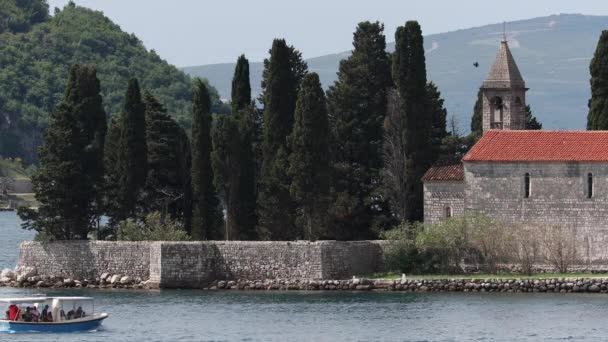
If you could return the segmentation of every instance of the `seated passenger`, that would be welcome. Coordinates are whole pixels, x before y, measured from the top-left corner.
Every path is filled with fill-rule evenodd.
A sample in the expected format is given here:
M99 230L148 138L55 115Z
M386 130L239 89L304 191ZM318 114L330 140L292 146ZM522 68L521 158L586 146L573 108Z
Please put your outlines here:
M35 306L33 307L32 307L30 312L32 317L32 321L34 322L38 322L40 317L40 315L38 311L36 306Z
M83 311L81 306L80 305L76 311L75 316L75 318L80 318L85 317L85 312Z
M49 313L49 306L47 305L46 304L42 311L41 316L41 321L45 322L49 322L47 320L47 317Z
M64 310L62 308L60 311L60 320L64 320L66 319L66 315Z
M19 310L17 306L18 305L12 304L9 307L9 320L17 320L18 316L18 312Z
M53 317L51 312L49 311L45 317L46 322L53 322Z
M30 307L26 307L26 311L25 312L22 316L23 321L28 322L32 322L32 318L31 309Z
M67 320L71 320L71 319L75 318L75 312L72 308L72 310L68 311L67 316Z

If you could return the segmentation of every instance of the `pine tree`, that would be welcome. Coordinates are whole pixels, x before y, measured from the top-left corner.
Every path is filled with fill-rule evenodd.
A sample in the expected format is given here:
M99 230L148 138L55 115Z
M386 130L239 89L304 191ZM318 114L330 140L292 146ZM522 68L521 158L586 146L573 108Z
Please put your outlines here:
M264 105L263 134L262 148L263 158L259 183L260 185L258 200L259 230L261 237L265 239L282 240L289 240L298 237L294 222L294 204L289 192L290 182L287 172L289 151L287 144L287 137L291 134L297 94L303 77L307 70L306 64L302 59L300 53L281 39L274 39L270 53L270 57L264 61L265 68L263 74L261 101Z
M378 186L382 161L383 121L387 106L387 88L390 82L389 63L386 51L386 41L383 33L384 27L381 23L361 22L354 33L353 48L351 56L341 61L339 66L338 79L330 88L327 95L328 108L333 138L335 142L332 153L334 165L334 181L335 191L333 195L332 222L330 235L337 239L353 239L374 237L371 229L374 213L374 194Z
M219 202L213 182L214 177L211 162L211 151L212 147L211 134L212 117L210 113L210 100L207 87L200 79L196 79L194 83L192 129L191 137L192 159L192 189L193 211L192 238L200 240L221 240L224 236L222 229L222 214L219 207Z
M594 56L590 64L591 82L591 98L588 104L589 110L587 118L587 130L608 130L608 30L603 30L598 42Z
M475 103L471 120L471 136L475 140L482 136L483 130L483 94L480 88L477 95L477 99Z
M44 142L39 151L40 165L38 171L32 180L36 198L40 204L38 211L19 209L19 215L24 222L22 227L36 230L45 237L51 239L87 239L87 234L94 229L100 213L99 203L101 198L103 179L103 166L102 161L104 141L106 132L106 119L100 92L100 84L94 67L74 65L71 70L64 98L54 110L48 127L44 135Z
M236 114L250 106L252 101L251 94L249 67L249 63L245 56L242 55L238 58L232 82L232 90L231 95L232 113Z
M525 126L527 130L540 130L542 129L542 125L533 115L531 111L530 105L526 105L526 126Z
M106 212L110 219L110 225L114 226L119 222L128 218L135 218L140 214L138 211L142 193L146 181L147 171L147 155L145 109L141 96L138 79L130 79L125 96L124 108L116 120L112 122L108 136L108 144L105 156L105 164L108 171L106 179L107 193Z
M163 220L167 217L183 222L186 231L190 233L191 207L191 166L189 141L184 130L166 111L163 105L149 92L144 92L143 101L145 106L148 171L142 205L146 213L159 211Z
M403 159L400 167L389 171L389 174L401 173L401 177L395 177L390 188L398 192L391 197L398 198L394 210L400 214L399 218L406 221L418 221L423 219L423 198L421 178L438 154L438 150L432 145L434 115L427 92L426 69L422 34L419 24L415 21L408 21L405 26L398 27L395 35L396 45L392 61L392 76L399 99L399 109L396 115L400 118L389 120L385 125L385 129L398 137L399 146L396 152ZM445 119L443 119L442 123L445 128ZM433 93L434 98L439 97ZM391 150L396 149L390 145ZM393 145L393 141L388 142Z
M289 138L291 154L289 160L289 167L288 174L292 181L290 188L290 192L296 203L298 218L296 222L300 235L310 240L316 239L326 233L326 219L331 173L331 164L328 158L330 133L324 92L316 73L309 73L304 78L298 96L295 112L295 120L292 134Z

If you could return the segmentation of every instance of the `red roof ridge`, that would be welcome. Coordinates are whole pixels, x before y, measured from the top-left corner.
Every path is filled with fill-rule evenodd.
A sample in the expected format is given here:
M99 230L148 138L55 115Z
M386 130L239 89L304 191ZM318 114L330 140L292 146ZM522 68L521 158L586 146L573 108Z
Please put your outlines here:
M598 131L576 130L487 130L474 146L463 157L462 161L576 161L599 162L608 162L608 130Z

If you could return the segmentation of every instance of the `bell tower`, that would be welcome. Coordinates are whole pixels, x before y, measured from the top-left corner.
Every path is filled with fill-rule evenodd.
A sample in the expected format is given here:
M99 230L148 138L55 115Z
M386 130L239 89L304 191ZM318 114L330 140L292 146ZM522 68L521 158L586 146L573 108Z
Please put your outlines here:
M483 131L490 129L519 130L525 129L526 118L525 117L525 94L528 89L525 87L525 83L509 49L506 37L503 37L494 62L480 89L482 93L483 103Z

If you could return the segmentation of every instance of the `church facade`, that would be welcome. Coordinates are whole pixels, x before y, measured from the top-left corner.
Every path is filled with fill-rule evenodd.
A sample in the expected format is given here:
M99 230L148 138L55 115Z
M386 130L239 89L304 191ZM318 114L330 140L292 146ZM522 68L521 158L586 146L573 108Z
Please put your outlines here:
M510 51L507 42L503 39L494 63L481 88L483 96L483 135L460 162L434 166L427 171L423 178L424 188L424 222L434 222L469 211L479 212L506 223L520 223L563 226L576 232L578 257L587 264L606 264L608 260L608 131L585 131L525 130L525 95L527 88Z

